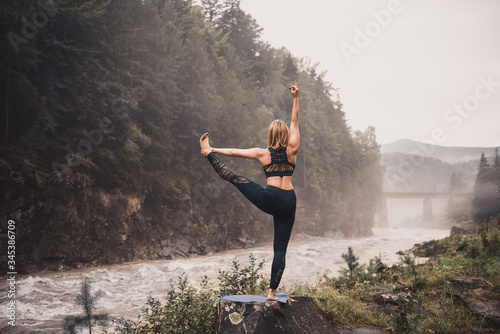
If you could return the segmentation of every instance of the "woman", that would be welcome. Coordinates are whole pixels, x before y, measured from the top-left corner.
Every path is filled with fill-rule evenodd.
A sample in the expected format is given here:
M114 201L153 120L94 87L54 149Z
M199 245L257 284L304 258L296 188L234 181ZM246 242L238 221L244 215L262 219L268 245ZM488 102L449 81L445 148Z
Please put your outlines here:
M267 137L269 147L265 149L260 148L242 149L227 148L223 149L210 147L207 132L201 137L200 142L202 155L207 158L217 173L225 180L234 184L243 195L261 210L273 216L274 222L274 256L272 264L270 287L266 300L276 300L276 290L280 282L285 266L286 251L294 222L296 206L296 198L292 183L292 176L300 143L300 137L298 123L299 102L298 97L299 90L296 81L294 85L289 88L293 98L293 106L290 130L282 120L274 120L269 127ZM231 156L258 160L263 167L267 180L267 184L265 188L242 175L232 171L216 157L214 153Z

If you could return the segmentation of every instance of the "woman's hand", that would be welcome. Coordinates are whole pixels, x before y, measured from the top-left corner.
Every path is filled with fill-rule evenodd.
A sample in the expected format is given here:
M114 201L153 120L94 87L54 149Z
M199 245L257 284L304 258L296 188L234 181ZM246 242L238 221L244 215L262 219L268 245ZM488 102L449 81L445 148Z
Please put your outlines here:
M293 97L298 97L299 90L297 85L297 81L295 81L295 84L289 87L290 90Z

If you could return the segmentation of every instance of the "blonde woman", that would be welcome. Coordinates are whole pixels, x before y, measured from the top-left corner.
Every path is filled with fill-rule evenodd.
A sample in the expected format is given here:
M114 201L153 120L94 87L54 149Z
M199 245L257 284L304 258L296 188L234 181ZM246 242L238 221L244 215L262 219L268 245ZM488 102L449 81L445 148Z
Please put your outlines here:
M270 124L267 135L268 148L237 149L233 148L210 148L207 132L200 138L201 152L203 156L207 158L217 173L225 180L231 183L251 202L263 211L273 216L274 222L274 240L273 244L274 254L272 265L270 285L267 300L277 300L276 291L280 283L285 266L285 256L295 218L296 204L296 197L292 183L292 175L295 167L297 154L300 143L300 135L298 125L299 101L298 96L299 90L296 82L289 88L293 99L293 107L290 128L281 120L275 120ZM242 175L231 170L215 156L215 153L228 156L259 160L263 168L268 181L265 188Z

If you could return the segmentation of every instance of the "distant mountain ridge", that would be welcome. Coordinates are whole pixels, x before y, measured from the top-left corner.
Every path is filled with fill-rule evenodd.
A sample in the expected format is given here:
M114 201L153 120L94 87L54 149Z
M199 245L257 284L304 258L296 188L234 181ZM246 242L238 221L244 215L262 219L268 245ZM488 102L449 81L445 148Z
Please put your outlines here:
M400 139L391 143L381 145L381 153L395 153L412 154L432 158L436 158L444 162L452 163L461 162L466 162L472 160L477 160L481 157L481 152L484 152L487 157L493 156L497 147L500 151L500 146L494 147L448 147L424 143L407 139Z

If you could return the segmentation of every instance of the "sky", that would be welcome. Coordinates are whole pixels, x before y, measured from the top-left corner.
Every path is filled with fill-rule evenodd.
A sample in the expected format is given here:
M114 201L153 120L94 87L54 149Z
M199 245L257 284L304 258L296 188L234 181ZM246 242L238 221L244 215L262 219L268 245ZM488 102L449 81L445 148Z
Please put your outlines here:
M241 0L241 7L263 28L262 39L277 48L284 47L297 57L310 58L312 63L319 63L318 71L326 71L326 79L338 89L348 125L354 130L364 130L369 126L375 126L378 143L383 144L404 138L445 146L490 147L500 146L500 0L327 0ZM301 114L307 117L306 109Z

